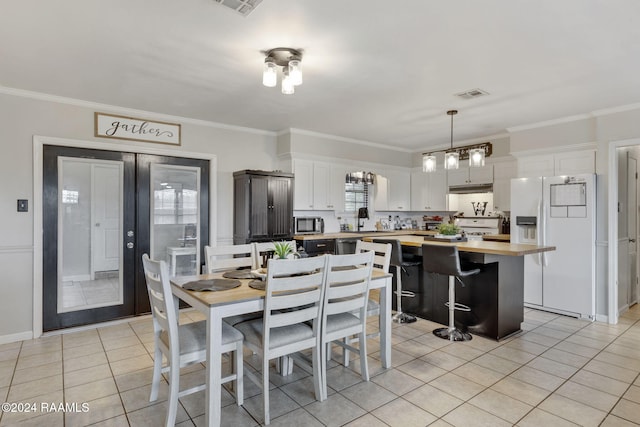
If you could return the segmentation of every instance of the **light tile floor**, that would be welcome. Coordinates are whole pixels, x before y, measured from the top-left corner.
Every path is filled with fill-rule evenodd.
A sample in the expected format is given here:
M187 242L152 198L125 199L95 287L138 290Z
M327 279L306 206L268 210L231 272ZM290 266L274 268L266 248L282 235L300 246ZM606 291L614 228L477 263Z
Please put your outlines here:
M301 368L285 379L272 371L271 413L273 426L449 426L572 426L640 426L640 307L636 306L622 316L618 325L592 323L549 313L526 309L522 333L498 343L478 337L467 343L449 343L432 335L431 330L439 325L422 320L410 325L393 325L393 369L383 370L379 362L378 342L369 341L371 382L363 382L359 374L359 363L352 363L348 369L333 361L328 372L329 398L324 402L316 402L311 379ZM0 426L158 426L163 424L167 392L166 383L161 389L159 403L149 403L153 341L151 319L146 317L115 325L51 336L29 341L0 345L0 401L15 403L20 412L0 412ZM244 406L236 406L231 394L224 390L222 423L228 426L255 426L262 420L260 390L247 379ZM177 426L204 426L204 391L180 400ZM204 367L198 364L183 370L181 386L203 381ZM247 370L260 366L258 357L246 352L245 357ZM181 312L182 323L202 319L196 311ZM66 413L60 410L60 403L71 405Z

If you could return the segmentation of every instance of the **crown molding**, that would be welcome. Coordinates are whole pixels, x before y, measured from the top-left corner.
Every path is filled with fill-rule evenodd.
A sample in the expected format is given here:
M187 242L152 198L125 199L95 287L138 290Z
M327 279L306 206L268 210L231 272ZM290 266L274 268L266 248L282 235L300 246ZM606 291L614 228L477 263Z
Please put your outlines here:
M587 120L593 118L593 114L589 113L587 114L583 114L571 116L529 124L506 128L509 133L517 132L534 129L546 127L578 121L583 120Z
M509 152L510 155L517 158L532 156L551 154L570 152L591 150L593 151L597 150L597 142L586 142L588 143L583 143L559 146L557 147L553 147Z
M4 94L14 96L76 106L107 112L119 113L136 116L143 116L150 119L169 121L173 122L177 121L184 124L189 124L248 133L274 137L278 134L276 132L225 124L217 122L172 115L149 111L117 106L72 98L20 89L12 88L4 86L0 86L0 94Z
M413 153L414 151L409 149L394 147L378 143L334 135L318 132L305 130L296 128L290 128L278 131L275 135L280 136L289 133L293 135L300 135L317 137L329 139L340 142L344 142L362 145L406 153Z
M614 114L624 112L640 109L640 103L636 103L634 104L630 104L622 106L614 107L606 109L596 110L591 113L596 117Z

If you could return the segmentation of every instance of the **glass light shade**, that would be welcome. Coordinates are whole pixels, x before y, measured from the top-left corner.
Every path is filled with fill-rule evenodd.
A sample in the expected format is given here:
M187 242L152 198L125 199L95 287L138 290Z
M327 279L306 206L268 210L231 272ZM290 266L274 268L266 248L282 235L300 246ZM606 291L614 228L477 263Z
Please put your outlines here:
M437 163L436 158L434 155L423 155L422 163L423 171L424 172L435 172L437 167Z
M456 152L445 153L445 169L449 170L452 169L458 169L459 165L459 154Z
M277 65L273 62L265 61L263 71L263 85L269 87L275 87L277 83Z
M485 155L484 150L480 148L475 148L477 149L473 149L469 150L469 166L472 167L481 167L485 165Z
M299 60L290 60L288 64L289 74L292 81L293 85L297 86L302 84L302 74L301 65Z
M282 80L282 93L286 95L293 94L294 94L295 90L295 88L292 81L290 76L286 75L285 75Z

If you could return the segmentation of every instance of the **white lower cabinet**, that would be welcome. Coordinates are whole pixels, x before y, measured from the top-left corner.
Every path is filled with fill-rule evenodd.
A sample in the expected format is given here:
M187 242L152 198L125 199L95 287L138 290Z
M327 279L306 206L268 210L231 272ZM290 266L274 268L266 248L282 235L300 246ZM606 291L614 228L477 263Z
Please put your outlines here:
M411 210L416 211L443 211L447 210L446 202L447 186L447 176L445 171L439 171L427 173L418 170L411 173Z

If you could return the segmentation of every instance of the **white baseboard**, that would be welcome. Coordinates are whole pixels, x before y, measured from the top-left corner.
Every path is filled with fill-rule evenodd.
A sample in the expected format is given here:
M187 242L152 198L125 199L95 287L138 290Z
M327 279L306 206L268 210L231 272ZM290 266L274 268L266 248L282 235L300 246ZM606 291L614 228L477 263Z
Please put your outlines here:
M22 332L14 334L0 336L0 344L4 344L16 342L18 341L29 340L33 338L33 332L31 331L24 331L26 332Z
M608 317L607 315L597 314L595 320L598 322L609 323Z
M87 274L85 275L84 275L63 276L62 279L63 282L72 281L87 281L91 280L91 275Z

